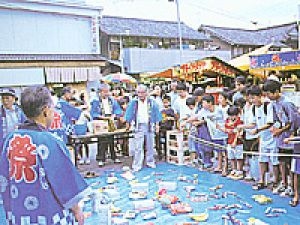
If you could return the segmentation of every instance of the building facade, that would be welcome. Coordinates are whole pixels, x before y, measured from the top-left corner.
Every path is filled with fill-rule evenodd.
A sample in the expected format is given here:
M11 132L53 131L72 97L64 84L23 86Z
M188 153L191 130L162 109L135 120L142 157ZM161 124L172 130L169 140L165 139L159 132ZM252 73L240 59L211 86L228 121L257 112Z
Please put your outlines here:
M273 48L278 50L282 48L286 48L297 49L299 44L297 43L298 37L298 30L296 22L292 22L294 23L285 24L254 30L249 30L233 28L202 25L199 27L198 31L204 33L209 39L210 37L211 42L206 42L205 49L214 49L225 50L230 51L231 59L252 51L255 49L271 43Z
M230 60L229 51L219 51L211 52L204 50L205 43L209 39L204 35L182 23L181 22L182 40L182 53L179 49L178 26L177 22L171 21L160 21L141 19L106 16L101 17L100 30L101 54L121 66L124 66L124 71L131 74L137 74L147 72L157 72L175 65L202 58L206 56L216 55L220 57L224 60Z
M2 32L0 34L0 75L1 77L0 86L23 86L35 84L77 83L91 81L97 79L101 76L100 69L104 66L106 62L104 58L100 56L99 25L99 19L101 14L102 8L97 8L85 5L83 1L46 1L38 0L34 1L8 0L4 0L0 2L0 28Z

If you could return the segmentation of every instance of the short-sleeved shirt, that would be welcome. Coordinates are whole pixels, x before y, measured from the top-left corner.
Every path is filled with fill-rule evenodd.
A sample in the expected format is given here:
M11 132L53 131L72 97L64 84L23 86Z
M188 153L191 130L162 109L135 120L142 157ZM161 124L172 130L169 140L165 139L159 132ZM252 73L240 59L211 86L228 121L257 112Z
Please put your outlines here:
M175 114L173 109L171 108L165 108L161 111L162 115L162 119L163 118L161 122L160 123L160 129L165 130L171 130L173 128L174 124L174 120L167 120L164 118L169 117L175 118Z
M251 124L253 121L253 105L245 105L243 109L244 113L243 114L242 119L244 122L244 124ZM258 138L259 135L257 134L254 135L250 133L253 129L256 129L254 128L250 129L245 129L246 134L245 136L246 140L250 140L256 138Z
M216 106L215 106L213 112L203 108L197 113L197 116L199 120L204 119L208 128L210 135L213 140L220 140L225 139L227 138L227 134L220 130L216 128L216 124L219 124L220 126L224 126L225 122L225 121L222 109Z
M236 120L232 123L229 119L228 117L225 122L225 127L227 131L228 136L227 143L229 144L233 144L237 134L237 131L235 130L238 125L242 125L243 123L243 122L240 118L239 116ZM242 143L242 142L238 137L237 141L237 145L243 144Z
M291 124L293 119L293 110L291 101L286 97L285 96L281 96L277 101L273 101L272 103L274 108L275 113L274 114L274 120L275 124L280 127L285 126L289 123ZM293 148L293 144L286 144L284 143L284 139L289 137L292 135L292 131L293 130L289 129L277 137L275 137L277 143L277 147L282 148Z
M173 108L175 112L175 113L179 114L179 119L181 119L185 118L185 116L190 114L190 110L188 106L186 104L186 100L189 96L185 97L187 98L182 98L179 96L178 96L174 103Z
M257 124L256 125L258 129L264 126L269 123L273 123L274 122L273 115L273 111L272 104L268 104L267 107L267 114L265 114L264 110L264 106L263 104L260 106L252 106L255 107L255 116L252 117L252 121L248 121L251 123ZM271 133L270 129L267 129L260 132L259 131L259 136L261 140L261 148L276 148L276 141L273 137L272 133Z

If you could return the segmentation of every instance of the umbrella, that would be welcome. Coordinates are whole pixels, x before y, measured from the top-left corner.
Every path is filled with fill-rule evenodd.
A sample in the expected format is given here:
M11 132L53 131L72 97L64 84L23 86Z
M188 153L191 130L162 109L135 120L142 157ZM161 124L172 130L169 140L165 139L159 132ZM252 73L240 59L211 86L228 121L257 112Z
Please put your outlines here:
M103 77L102 79L104 82L111 83L137 83L137 80L131 76L123 73L116 73L112 74L109 74Z

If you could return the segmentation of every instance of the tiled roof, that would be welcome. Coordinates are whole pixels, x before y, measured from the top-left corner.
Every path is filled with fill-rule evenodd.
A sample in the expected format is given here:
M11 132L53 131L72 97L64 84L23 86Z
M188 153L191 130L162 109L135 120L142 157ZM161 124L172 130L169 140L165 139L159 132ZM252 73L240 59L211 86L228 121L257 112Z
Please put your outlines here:
M100 23L100 27L103 32L109 35L119 35L126 36L124 35L135 36L151 37L170 38L178 38L178 23L173 21L158 21L142 19L105 16L103 16ZM183 23L181 23L182 37L183 39L200 40L207 40L205 35L189 27Z
M296 28L296 23L290 23L286 24L254 30L249 30L232 28L222 27L218 27L206 25L201 25L198 31L205 31L218 38L231 44L242 45L257 45L259 46L268 44L272 42L277 46L283 46L281 41L285 40L287 36L290 32L294 32Z

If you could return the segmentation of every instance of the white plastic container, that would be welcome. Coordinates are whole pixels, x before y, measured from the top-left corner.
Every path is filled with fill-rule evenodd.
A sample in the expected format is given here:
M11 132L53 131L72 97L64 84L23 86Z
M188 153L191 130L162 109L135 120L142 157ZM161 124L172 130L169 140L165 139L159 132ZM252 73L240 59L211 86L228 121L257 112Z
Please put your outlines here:
M131 192L142 192L140 191L147 192L148 194L149 190L149 184L147 183L135 183L131 184Z
M109 199L113 201L119 200L121 197L119 191L115 189L106 189L102 192L105 194L106 194Z
M155 202L151 199L148 200L134 201L133 200L134 209L137 210L142 211L151 210L155 208Z
M169 191L175 191L177 188L177 183L175 182L165 181L161 181L163 182L158 183L158 188L159 190L164 189L168 190Z

